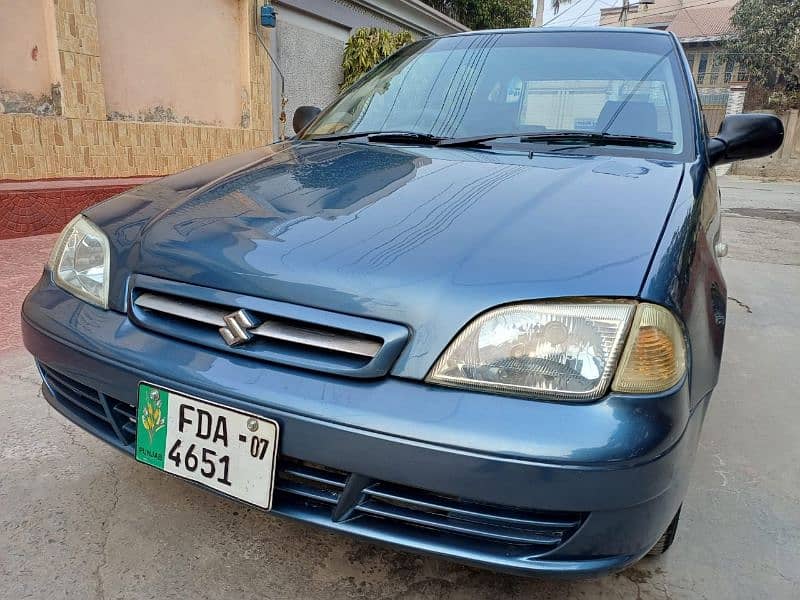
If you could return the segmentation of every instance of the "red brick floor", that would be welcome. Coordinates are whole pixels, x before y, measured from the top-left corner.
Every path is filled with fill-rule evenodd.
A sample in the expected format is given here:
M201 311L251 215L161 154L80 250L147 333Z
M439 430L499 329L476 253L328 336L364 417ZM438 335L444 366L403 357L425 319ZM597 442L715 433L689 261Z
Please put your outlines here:
M155 180L150 177L136 177L132 178L97 179L14 181L0 181L0 240L52 233L60 231L66 223L85 208L131 188Z
M20 310L25 296L39 278L43 267L47 260L51 249L57 238L57 234L53 234L6 240L0 240L0 325L0 353L22 349L20 322Z

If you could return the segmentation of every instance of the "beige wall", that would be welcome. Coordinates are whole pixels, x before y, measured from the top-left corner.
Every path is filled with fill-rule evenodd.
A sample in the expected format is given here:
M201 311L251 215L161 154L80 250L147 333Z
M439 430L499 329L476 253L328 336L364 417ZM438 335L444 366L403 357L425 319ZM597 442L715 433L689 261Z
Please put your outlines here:
M29 93L38 96L50 93L51 77L49 62L50 54L47 42L46 22L44 13L46 0L0 0L0 91Z
M171 123L154 123L107 121L53 117L39 117L28 114L0 115L0 179L26 180L47 179L59 177L108 178L139 176L166 175L225 156L267 144L272 141L271 132L264 130L187 125Z
M0 23L13 16L15 21L33 4L44 7L52 73L49 79L56 83L57 108L48 113L6 105L6 114L0 114L0 180L18 180L163 175L273 141L269 62L254 35L260 26L253 17L254 0L164 0L166 9L154 0L128 0L128 4L141 11L144 5L151 16L147 22L130 18L127 3L115 0L0 0L8 12L0 12ZM134 51L141 46L162 48L161 55L174 57L178 47L187 61L189 38L182 33L175 38L169 29L161 29L161 37L152 35L153 23L171 9L180 3L190 30L199 6L208 11L202 18L209 19L216 14L217 28L193 27L195 55L190 66L171 63L176 84L161 73L162 88L170 90L178 100L172 108L178 116L189 115L195 123L109 121L106 99L113 106L115 92L109 90L108 77L119 94L122 83L136 89L145 84L127 78L143 66ZM129 62L108 65L99 40L130 28L140 39L126 55L120 51L116 58L127 56ZM226 100L214 95L219 88L228 90ZM217 121L224 126L200 125L195 121ZM97 15L105 9L104 25L99 27ZM140 35L149 31L150 38L143 42ZM217 56L224 45L227 58ZM117 21L118 25L109 29L108 20ZM0 70L8 63L0 55ZM232 64L222 66L233 55ZM177 27L177 11L172 22ZM134 89L131 94L145 92Z
M107 111L113 118L130 117L148 120L173 120L212 124L229 127L238 127L242 120L243 93L242 19L239 0L97 0L97 17Z

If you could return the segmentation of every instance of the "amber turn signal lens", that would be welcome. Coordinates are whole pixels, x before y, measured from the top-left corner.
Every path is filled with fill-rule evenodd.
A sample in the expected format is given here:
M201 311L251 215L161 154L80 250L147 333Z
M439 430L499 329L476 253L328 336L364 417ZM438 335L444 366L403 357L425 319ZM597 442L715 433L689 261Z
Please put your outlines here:
M643 303L638 306L632 327L612 387L614 391L632 393L651 393L663 391L675 385L684 375L686 368L686 357L685 344L682 329L673 315L666 309L656 305Z

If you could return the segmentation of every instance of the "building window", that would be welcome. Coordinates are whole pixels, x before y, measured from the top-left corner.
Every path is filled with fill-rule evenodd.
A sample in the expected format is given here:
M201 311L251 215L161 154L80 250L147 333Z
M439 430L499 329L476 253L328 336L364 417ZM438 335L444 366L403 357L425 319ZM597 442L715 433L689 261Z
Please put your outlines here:
M705 79L706 74L708 65L708 53L701 53L700 55L698 68L697 75L697 84L703 84Z
M696 54L693 52L687 54L687 61L689 65L690 69L690 72L694 73L695 60Z
M729 58L726 63L725 71L724 76L724 83L729 83L733 80L733 75L736 64L734 59Z
M718 80L722 61L720 57L713 54L711 58L711 63L708 80L708 84L714 85L718 83Z

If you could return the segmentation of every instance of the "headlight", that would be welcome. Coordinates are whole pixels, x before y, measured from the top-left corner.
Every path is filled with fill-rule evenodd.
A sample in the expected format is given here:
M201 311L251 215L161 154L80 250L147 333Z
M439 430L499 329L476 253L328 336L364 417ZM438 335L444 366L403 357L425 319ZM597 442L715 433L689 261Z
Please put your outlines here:
M109 260L109 247L107 238L96 226L80 214L66 226L52 252L48 265L58 286L78 297L102 308L108 308Z
M426 381L442 385L521 396L580 401L597 399L606 393L613 378L619 357L623 354L623 361L616 377L614 389L627 392L652 392L666 389L678 381L685 370L684 343L680 327L668 311L657 306L626 301L597 301L593 302L561 302L518 304L492 310L471 322L453 341L432 368ZM623 346L632 322L633 327L629 342L623 353Z

